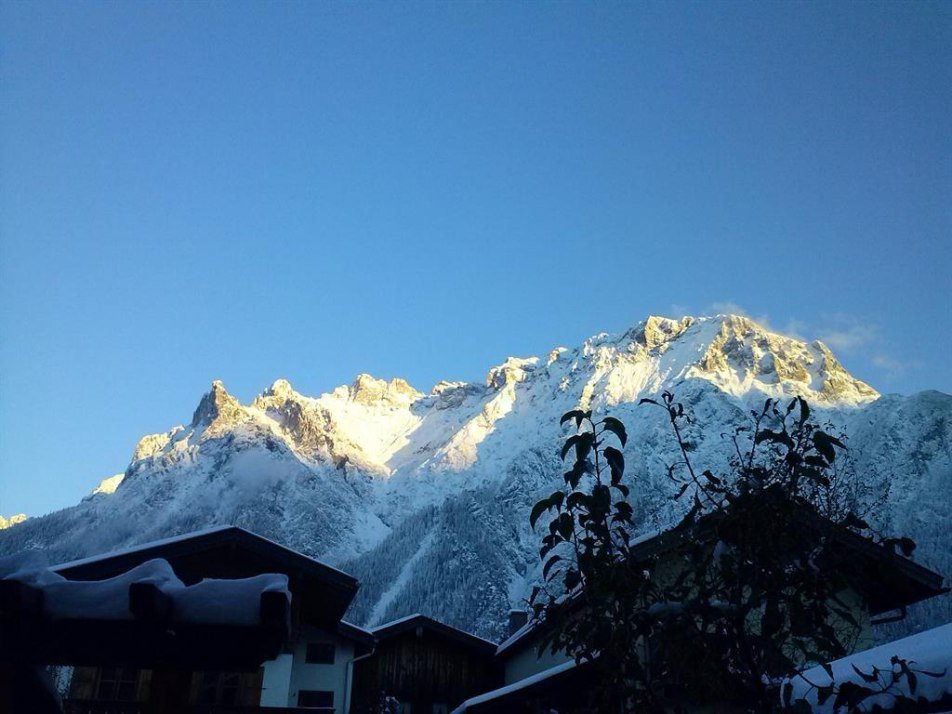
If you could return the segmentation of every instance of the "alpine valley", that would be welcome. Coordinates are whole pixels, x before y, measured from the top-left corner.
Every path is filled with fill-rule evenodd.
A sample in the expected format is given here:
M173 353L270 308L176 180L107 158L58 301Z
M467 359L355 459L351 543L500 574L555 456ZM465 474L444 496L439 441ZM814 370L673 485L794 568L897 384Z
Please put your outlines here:
M686 437L696 445L693 459L716 473L725 471L732 444L726 436L769 397L805 397L818 419L845 434L856 485L887 496L873 522L886 533L911 536L918 544L915 559L947 576L952 572L952 396L932 390L907 396L883 395L849 375L826 346L772 333L744 316L672 319L651 317L620 335L599 334L575 349L553 349L546 357L508 360L490 370L484 384L441 382L425 395L400 379L384 381L365 375L316 399L297 393L286 380L278 380L246 406L215 381L187 425L141 438L124 473L106 479L78 505L41 517L13 521L0 531L0 554L27 548L47 549L53 561L63 561L220 524L235 524L340 567L358 577L362 585L347 619L367 626L418 611L492 639L502 639L509 608L521 608L540 571L537 551L540 536L528 527L530 505L562 483L558 449L568 427L559 427L559 416L576 406L621 418L631 435L624 456L636 519L646 533L674 523L684 507L666 473L677 448L663 411L637 402L670 389L693 418ZM918 605L883 637L952 620L952 599L946 596Z

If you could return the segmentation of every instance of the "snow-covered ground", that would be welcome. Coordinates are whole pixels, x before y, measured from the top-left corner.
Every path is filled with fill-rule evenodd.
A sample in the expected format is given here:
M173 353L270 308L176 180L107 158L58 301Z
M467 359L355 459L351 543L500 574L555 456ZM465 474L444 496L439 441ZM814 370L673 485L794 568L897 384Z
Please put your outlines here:
M839 686L847 682L859 685L880 693L865 699L862 706L862 711L872 711L876 705L886 710L894 708L897 695L913 699L923 698L928 702L937 702L945 695L952 695L952 623L935 628L870 649L830 663L832 678L823 666L816 666L789 680L793 687L791 700L805 699L817 714L834 714L835 693ZM818 703L819 688L832 686L834 694L825 698L822 705ZM914 677L905 676L899 662L893 663L894 656L904 660ZM866 680L863 675L876 677L875 681Z

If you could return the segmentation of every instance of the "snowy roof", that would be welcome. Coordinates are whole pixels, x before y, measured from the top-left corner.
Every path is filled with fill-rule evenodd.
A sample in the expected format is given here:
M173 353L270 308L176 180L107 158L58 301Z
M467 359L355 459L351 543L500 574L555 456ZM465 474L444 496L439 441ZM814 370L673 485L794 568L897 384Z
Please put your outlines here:
M498 656L513 648L517 644L526 638L528 635L541 626L542 621L531 619L528 622L513 633L508 638L498 645L496 655Z
M921 697L934 703L945 697L952 697L952 622L942 626L860 652L830 663L833 676L832 680L823 666L816 666L790 679L793 686L792 700L805 698L815 713L832 714L835 695L827 698L821 707L817 701L817 687L829 686L833 682L838 686L848 682L878 690L890 684L893 671L900 672L900 667L891 663L893 656L905 659L913 672L917 672L915 692L910 691L909 682L904 676L888 691L915 699ZM880 694L863 702L864 709L869 710L878 705L884 709L891 709L896 699L890 694ZM871 683L864 680L857 670L871 676L874 666L877 670L878 682ZM938 677L924 675L922 671L937 673Z
M344 620L340 620L337 630L340 635L364 644L374 644L377 640L371 631Z
M181 544L204 545L218 541L236 540L248 543L256 542L261 546L290 559L294 559L300 565L315 567L329 576L356 583L356 579L345 572L241 527L225 525L212 527L167 538L148 542L109 552L55 565L50 570L68 575L81 572L91 565L125 558L160 549L167 549Z
M468 632L456 628L419 613L410 615L373 628L372 633L379 641L419 627L449 638L488 654L492 654L496 648L495 643Z
M466 700L455 709L451 714L463 714L474 707L494 701L519 692L568 672L575 670L582 665L577 664L574 660L570 660L520 680L511 684L476 696Z
M305 620L333 630L351 602L358 588L357 580L344 572L244 529L234 526L218 526L54 566L51 570L72 580L100 580L114 576L148 560L161 557L171 564L177 576L186 584L196 583L207 578L239 578L270 572L283 573L289 577L297 606Z
M27 552L0 559L0 598L6 604L0 614L0 662L14 657L25 662L51 664L120 663L126 666L150 666L155 663L255 666L277 654L289 636L291 599L287 574L265 573L239 579L206 579L186 587L165 559L149 559L106 579L72 580L50 570L43 561L43 553ZM17 626L9 629L4 620L11 620Z

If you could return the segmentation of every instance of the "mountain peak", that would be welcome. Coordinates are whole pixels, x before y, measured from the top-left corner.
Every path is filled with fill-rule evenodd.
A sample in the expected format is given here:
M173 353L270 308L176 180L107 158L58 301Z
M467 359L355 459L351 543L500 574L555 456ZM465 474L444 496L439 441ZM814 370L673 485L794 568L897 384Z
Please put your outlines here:
M696 322L696 318L688 316L676 319L660 316L650 315L634 329L633 337L648 349L653 349L676 338Z
M95 489L91 492L90 497L98 494L109 495L113 494L124 479L126 473L122 472L101 480Z
M296 393L289 381L283 378L277 378L264 393L264 396L276 397L286 399L290 397Z
M357 403L367 405L384 404L407 404L423 396L405 380L401 378L395 378L389 381L377 379L367 373L359 373L355 379L348 391L350 399Z
M241 404L227 392L221 380L214 380L209 391L203 396L193 415L191 426L195 428L203 424L207 426L222 417L227 418L238 417L241 413Z

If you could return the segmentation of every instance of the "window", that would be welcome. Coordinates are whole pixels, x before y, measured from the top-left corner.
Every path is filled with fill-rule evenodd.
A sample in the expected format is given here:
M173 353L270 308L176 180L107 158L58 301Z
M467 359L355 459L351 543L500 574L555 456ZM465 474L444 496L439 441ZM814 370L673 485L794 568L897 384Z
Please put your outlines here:
M307 645L305 662L313 664L334 664L335 658L335 645L332 643L311 643Z
M111 701L135 701L138 681L138 669L106 667L99 670L99 680L97 686L97 699Z
M332 709L334 705L334 691L307 690L300 690L298 694L298 707Z
M238 697L241 686L241 673L206 671L201 673L201 679L197 695L197 703L204 704L220 704L233 705L238 703Z

